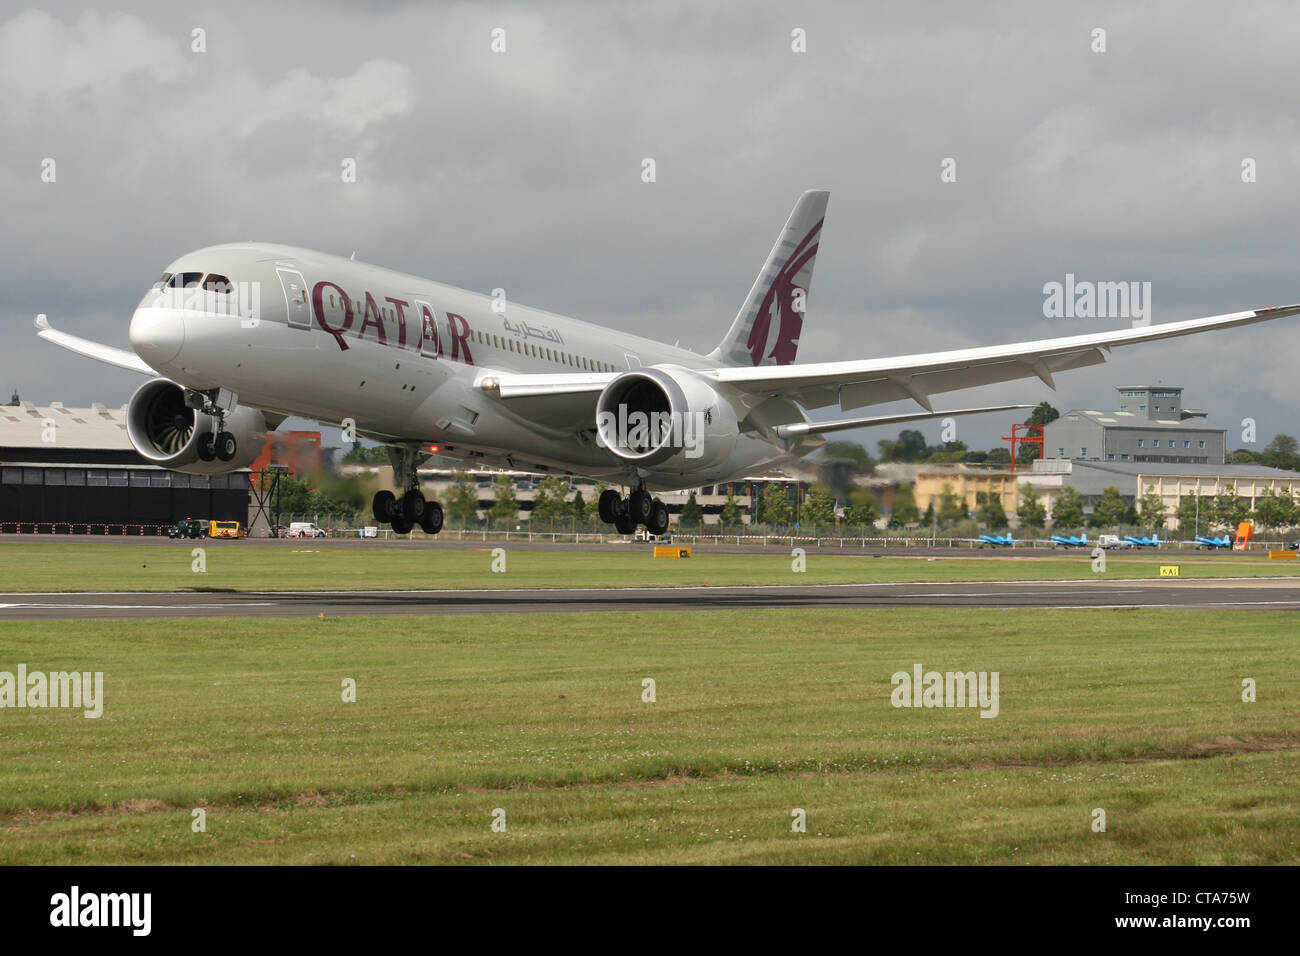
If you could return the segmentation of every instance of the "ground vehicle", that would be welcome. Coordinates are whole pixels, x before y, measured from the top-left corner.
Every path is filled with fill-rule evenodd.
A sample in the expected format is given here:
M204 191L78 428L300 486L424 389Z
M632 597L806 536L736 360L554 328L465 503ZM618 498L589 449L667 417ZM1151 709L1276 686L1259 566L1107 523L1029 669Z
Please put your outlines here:
M1135 545L1133 541L1111 534L1103 534L1098 537L1098 545L1107 550L1132 549Z
M327 532L311 522L292 522L285 536L292 538L310 537L312 538L325 537Z
M208 536L210 528L210 524L207 520L197 519L187 517L168 529L167 533L169 538L204 538Z
M213 538L227 538L236 539L244 537L246 533L238 521L212 519L209 523L209 536Z

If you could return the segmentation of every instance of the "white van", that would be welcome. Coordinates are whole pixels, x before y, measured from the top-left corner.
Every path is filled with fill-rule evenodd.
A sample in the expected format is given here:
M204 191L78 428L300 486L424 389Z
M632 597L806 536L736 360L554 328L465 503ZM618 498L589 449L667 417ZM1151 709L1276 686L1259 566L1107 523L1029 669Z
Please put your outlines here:
M286 536L292 538L298 538L307 537L316 538L326 536L326 532L311 522L292 522L289 527Z

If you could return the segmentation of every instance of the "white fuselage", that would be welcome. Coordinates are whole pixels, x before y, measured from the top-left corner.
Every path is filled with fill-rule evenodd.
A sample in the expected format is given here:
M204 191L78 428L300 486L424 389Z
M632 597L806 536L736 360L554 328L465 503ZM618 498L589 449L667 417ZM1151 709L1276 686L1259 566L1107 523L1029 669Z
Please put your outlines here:
M155 288L141 302L131 321L131 342L137 354L162 375L191 389L228 389L242 406L339 425L354 423L357 434L381 441L438 444L445 453L469 461L578 474L665 489L730 480L795 457L785 445L744 430L729 456L700 470L669 472L633 469L594 440L590 402L544 397L503 401L481 385L497 373L616 373L644 366L666 365L690 370L710 367L702 355L651 340L337 256L287 246L240 244L211 247L180 257L166 270L176 287ZM211 291L212 276L228 278L231 291ZM739 396L738 419L750 411Z

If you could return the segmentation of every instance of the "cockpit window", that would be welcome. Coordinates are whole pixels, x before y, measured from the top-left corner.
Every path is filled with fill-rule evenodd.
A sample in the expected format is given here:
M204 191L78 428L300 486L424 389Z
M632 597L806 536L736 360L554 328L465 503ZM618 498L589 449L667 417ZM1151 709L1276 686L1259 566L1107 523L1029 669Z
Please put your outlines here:
M173 273L164 273L160 279L155 283L151 291L159 291L167 286L169 281L172 277Z
M198 286L202 278L203 274L198 272L186 272L172 275L170 279L166 284L166 287L174 289L183 288L193 288Z
M225 294L230 294L233 290L233 285L226 276L214 274L209 274L203 282L204 291Z

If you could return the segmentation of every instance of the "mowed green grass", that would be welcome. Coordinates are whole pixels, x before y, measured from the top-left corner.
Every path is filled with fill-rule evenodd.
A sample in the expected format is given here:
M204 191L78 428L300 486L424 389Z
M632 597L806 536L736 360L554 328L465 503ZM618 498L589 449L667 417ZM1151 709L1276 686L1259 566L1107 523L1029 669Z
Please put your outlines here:
M95 721L68 710L0 709L0 863L646 863L1300 863L1300 652L1293 614L1267 611L874 609L810 611L775 610L361 619L0 623L0 670L101 670L106 682L104 715ZM919 663L929 670L999 671L1000 714L987 720L975 709L907 709L890 706L891 674ZM791 833L793 809L807 811L807 833ZM192 809L206 809L206 833L191 832ZM1243 677L1257 682L1258 701L1241 701ZM1107 812L1107 832L1090 829L1096 807ZM342 701L342 682L356 680L357 702ZM505 812L506 832L490 829L497 808ZM646 678L655 680L656 701L642 700Z
M804 573L794 574L791 553L738 554L698 551L689 559L654 559L647 545L608 545L603 551L505 549L505 573L493 573L493 544L478 549L391 547L379 543L364 547L313 547L310 542L285 541L273 546L256 546L243 541L207 541L150 545L0 542L0 592L242 590L337 590L539 588L586 587L828 584L930 581L990 581L1157 578L1161 564L1179 564L1185 577L1263 577L1300 576L1300 564L1268 561L1264 554L1109 554L1104 572L1094 572L1088 551L1047 553L1040 557L977 557L973 550L936 558L895 555L876 558L809 549ZM204 572L194 571L194 548L203 549Z

